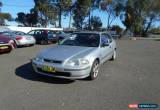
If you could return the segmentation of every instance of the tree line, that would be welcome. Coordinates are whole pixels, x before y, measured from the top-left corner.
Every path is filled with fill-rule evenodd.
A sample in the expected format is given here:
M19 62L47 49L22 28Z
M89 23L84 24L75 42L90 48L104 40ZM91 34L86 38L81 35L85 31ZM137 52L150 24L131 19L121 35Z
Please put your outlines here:
M69 28L74 27L78 30L99 30L102 28L102 24L103 24L99 16L98 15L94 16L91 16L94 10L96 10L103 11L107 16L105 20L107 24L107 29L111 29L109 28L113 27L120 28L111 24L117 19L115 18L119 18L126 28L126 32L128 30L132 32L136 35L139 35L146 36L147 33L153 25L154 24L160 22L160 0L34 0L35 5L33 9L31 9L30 13L26 13L20 12L17 15L16 21L21 23L25 26L35 26L39 25L45 27L49 24L53 25L56 27L62 27L62 17L68 17L69 21L68 26ZM72 20L73 17L73 22ZM57 24L58 21L58 26Z
M5 19L7 19L9 21L13 20L10 14L8 13L3 13L1 12L1 8L3 5L2 1L1 3L0 1L0 25L4 25L5 23Z

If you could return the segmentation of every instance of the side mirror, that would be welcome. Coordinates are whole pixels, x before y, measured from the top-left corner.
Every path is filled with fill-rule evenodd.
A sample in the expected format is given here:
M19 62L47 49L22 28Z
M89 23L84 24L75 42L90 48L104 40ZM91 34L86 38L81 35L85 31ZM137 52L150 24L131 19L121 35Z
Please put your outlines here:
M102 42L101 47L104 47L109 46L109 43L103 43Z

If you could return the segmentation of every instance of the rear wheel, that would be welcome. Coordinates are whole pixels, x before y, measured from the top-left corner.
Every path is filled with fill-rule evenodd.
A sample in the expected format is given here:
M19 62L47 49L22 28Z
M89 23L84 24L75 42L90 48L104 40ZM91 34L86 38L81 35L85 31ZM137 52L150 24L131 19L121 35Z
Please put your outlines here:
M98 60L95 60L92 66L89 78L91 80L93 80L97 78L99 71L99 64Z

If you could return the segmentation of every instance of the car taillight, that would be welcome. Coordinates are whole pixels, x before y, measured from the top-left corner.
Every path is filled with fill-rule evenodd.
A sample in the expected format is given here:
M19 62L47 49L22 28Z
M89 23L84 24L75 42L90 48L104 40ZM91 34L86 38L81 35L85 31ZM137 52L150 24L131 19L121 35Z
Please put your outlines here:
M15 40L21 40L23 38L19 36L15 38L17 39Z

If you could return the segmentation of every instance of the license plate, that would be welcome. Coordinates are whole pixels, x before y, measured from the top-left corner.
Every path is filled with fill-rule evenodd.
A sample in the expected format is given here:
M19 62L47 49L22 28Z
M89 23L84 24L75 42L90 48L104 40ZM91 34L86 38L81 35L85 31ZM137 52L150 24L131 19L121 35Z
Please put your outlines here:
M1 49L8 49L8 46L3 46L1 47L0 48Z
M54 73L55 72L55 68L53 67L47 66L43 66L42 69L43 71L48 72Z

